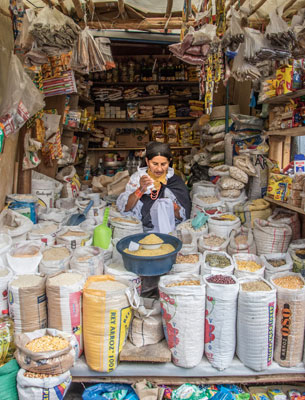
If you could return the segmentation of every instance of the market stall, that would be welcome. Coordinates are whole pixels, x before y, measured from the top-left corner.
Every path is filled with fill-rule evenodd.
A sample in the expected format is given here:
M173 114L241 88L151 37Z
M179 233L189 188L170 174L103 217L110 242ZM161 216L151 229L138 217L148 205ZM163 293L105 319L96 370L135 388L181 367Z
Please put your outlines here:
M12 22L11 40L3 40L1 65L5 65L6 79L0 80L0 168L5 182L0 190L0 224L0 399L22 399L48 394L66 396L71 382L101 382L101 386L84 391L83 399L91 399L95 389L115 398L142 399L146 389L155 390L153 398L167 399L286 400L303 400L305 387L279 385L304 381L305 283L305 169L304 124L305 74L304 10L300 1L219 1L215 2L175 1L137 4L134 0L113 2L24 0L0 7L1 19ZM259 389L234 384L267 384ZM11 389L1 393L2 382Z

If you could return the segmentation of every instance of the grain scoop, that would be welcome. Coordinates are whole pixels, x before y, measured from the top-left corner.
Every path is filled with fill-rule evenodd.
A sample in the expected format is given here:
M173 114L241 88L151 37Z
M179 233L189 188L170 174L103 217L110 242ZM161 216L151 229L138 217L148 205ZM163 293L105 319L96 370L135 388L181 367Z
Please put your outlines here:
M91 208L93 204L93 203L92 199L88 204L83 213L73 214L69 219L67 223L67 226L76 226L85 221L86 219L87 214Z
M94 230L93 239L93 246L95 246L99 247L103 249L108 249L109 246L111 241L112 235L112 231L107 225L109 214L109 207L106 207L104 213L103 219L103 223L95 228Z

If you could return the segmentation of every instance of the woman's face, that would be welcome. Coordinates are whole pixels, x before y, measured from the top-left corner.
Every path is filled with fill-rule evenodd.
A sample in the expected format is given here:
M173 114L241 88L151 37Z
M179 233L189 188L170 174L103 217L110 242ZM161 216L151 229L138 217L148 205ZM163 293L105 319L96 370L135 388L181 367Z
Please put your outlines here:
M156 156L149 160L146 157L146 162L148 167L153 174L158 177L164 175L162 174L167 173L169 166L169 162L170 162L166 157L160 156Z

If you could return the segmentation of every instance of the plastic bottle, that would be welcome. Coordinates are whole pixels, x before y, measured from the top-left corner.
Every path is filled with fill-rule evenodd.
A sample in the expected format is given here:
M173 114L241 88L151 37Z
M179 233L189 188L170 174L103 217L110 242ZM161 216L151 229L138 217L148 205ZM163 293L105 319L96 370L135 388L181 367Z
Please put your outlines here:
M91 167L89 161L89 156L87 156L86 159L84 171L84 180L89 180L91 173Z
M14 355L15 348L14 339L14 323L12 319L8 315L8 310L2 310L2 316L0 319L0 364L5 363L12 359Z

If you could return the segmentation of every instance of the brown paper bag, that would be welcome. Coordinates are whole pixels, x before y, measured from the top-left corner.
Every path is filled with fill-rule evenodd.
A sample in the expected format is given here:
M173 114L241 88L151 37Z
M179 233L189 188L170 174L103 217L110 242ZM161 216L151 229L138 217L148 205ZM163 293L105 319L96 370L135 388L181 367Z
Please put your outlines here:
M133 385L132 386L138 396L140 400L162 400L164 391L164 389L157 386L145 380L138 382Z

